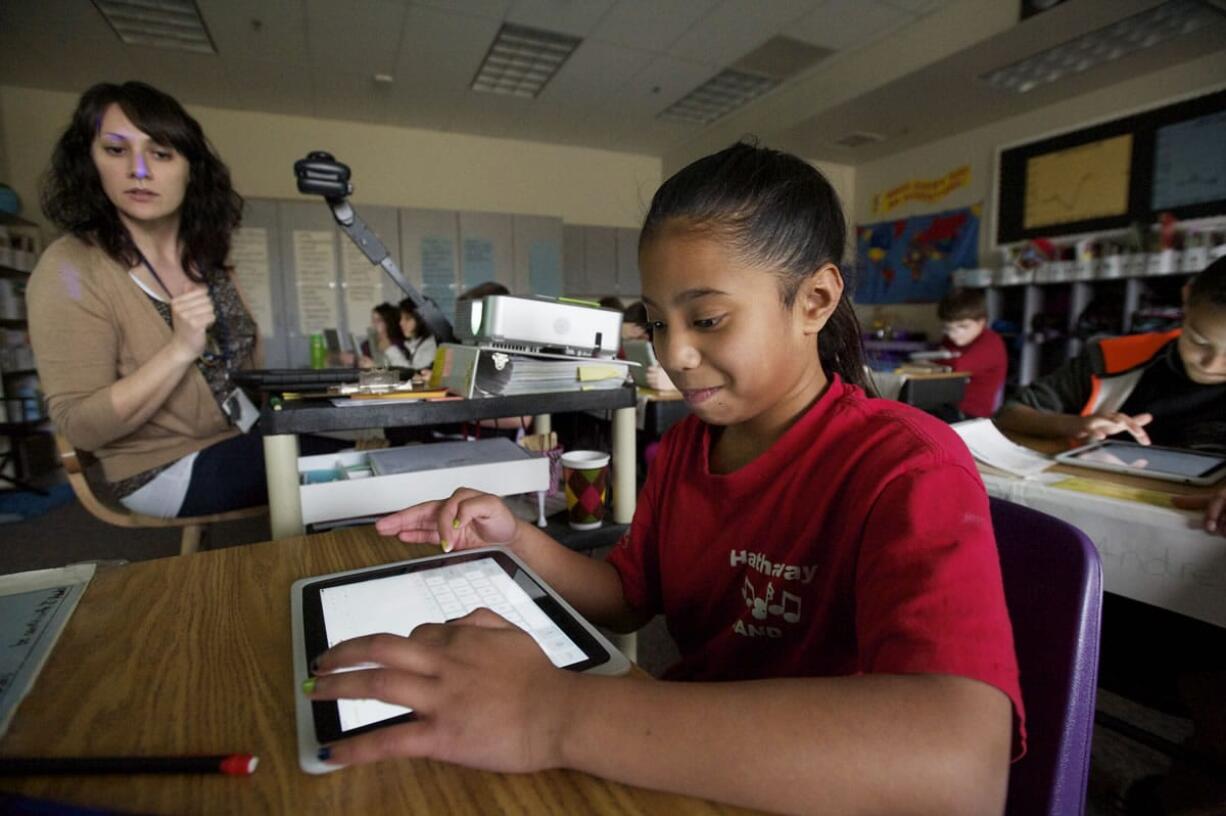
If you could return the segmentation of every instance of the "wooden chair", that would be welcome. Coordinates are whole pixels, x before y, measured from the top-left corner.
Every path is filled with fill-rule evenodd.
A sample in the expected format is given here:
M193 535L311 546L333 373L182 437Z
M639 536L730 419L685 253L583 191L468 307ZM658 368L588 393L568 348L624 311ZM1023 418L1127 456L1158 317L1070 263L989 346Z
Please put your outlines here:
M60 460L74 493L85 509L101 521L121 527L136 528L181 527L182 531L180 542L180 554L186 555L197 551L207 526L215 523L255 517L267 513L267 506L260 506L210 515L172 518L161 518L142 514L129 510L117 502L105 500L99 491L95 491L89 473L97 461L91 454L77 451L61 434L55 433L55 441Z

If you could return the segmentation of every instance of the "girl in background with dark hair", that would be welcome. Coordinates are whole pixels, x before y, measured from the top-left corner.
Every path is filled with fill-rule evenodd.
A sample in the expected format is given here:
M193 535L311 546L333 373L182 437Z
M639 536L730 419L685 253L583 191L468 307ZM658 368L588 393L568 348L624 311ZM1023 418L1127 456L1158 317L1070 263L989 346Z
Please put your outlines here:
M1018 675L985 492L968 452L948 426L904 404L867 397L859 334L839 266L846 239L841 205L825 177L798 158L742 143L681 169L656 192L639 242L644 297L657 357L694 412L666 433L642 491L630 531L604 562L573 552L513 515L499 498L468 490L385 517L377 529L408 542L439 542L446 551L498 543L515 551L592 622L631 632L662 612L682 655L664 682L596 677L556 669L530 638L485 608L450 624L419 626L408 638L380 635L342 642L319 657L305 689L313 699L372 698L415 708L419 719L327 746L321 758L342 765L398 755L426 756L507 772L567 766L625 782L781 812L1000 813L1003 807L1011 746L1023 741Z
M405 339L405 350L408 361L408 367L417 372L432 368L437 346L437 342L420 316L411 299L405 298L399 304L399 327Z
M384 302L373 307L371 316L372 324L363 348L363 357L357 362L361 368L380 367L409 368L409 361L405 347L405 338L400 325L400 310L390 303Z
M266 501L260 439L244 434L256 417L255 405L231 382L233 373L258 362L258 330L226 265L232 231L239 222L243 201L231 186L229 173L205 138L200 126L173 98L143 83L93 85L80 99L72 120L55 147L43 187L43 208L50 219L67 233L46 250L31 278L28 291L31 337L50 411L57 428L74 447L95 454L117 498L132 510L156 516L196 515L261 504Z

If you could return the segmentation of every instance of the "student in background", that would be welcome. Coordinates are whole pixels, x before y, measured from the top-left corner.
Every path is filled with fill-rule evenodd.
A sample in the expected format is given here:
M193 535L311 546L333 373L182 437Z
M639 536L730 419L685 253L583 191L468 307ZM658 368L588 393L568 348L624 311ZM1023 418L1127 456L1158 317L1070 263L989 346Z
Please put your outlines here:
M651 337L647 327L647 309L641 301L637 301L624 309L622 328L622 343L629 339L649 341ZM677 391L675 387L661 365L648 366L645 376L648 387L658 391Z
M409 368L409 359L405 349L405 337L400 326L400 310L390 303L385 302L377 305L371 311L371 328L368 334L368 340L363 344L362 355L357 361L360 368L384 367Z
M65 234L47 249L29 280L28 297L31 337L51 415L59 432L76 448L95 454L117 499L131 510L163 518L213 513L265 503L266 496L260 435L245 433L258 410L232 382L233 373L259 364L258 329L243 301L227 261L232 232L241 219L242 199L232 188L229 172L207 141L199 124L171 97L143 83L96 84L81 96L71 122L55 146L42 191L44 212Z
M425 756L503 772L571 767L615 780L780 812L999 813L1004 803L1012 733L1022 740L1018 677L987 500L970 455L949 427L905 404L867 398L859 329L838 268L846 237L841 206L832 187L812 165L795 157L742 143L690 164L655 193L639 243L644 297L659 359L695 413L667 433L639 500L631 529L605 562L573 552L513 515L499 498L461 488L450 499L418 505L379 521L379 532L455 550L496 543L515 551L591 621L629 632L663 612L682 653L667 682L590 676L556 669L528 636L485 608L450 624L420 626L408 638L382 635L345 642L319 656L306 692L314 699L373 698L416 708L420 719L325 746L321 759L347 765L394 756Z
M963 398L957 406L966 417L992 417L1001 404L1007 371L1007 356L1004 344L999 335L987 327L987 314L984 290L954 287L938 304L938 315L942 322L944 334L942 347L952 355L945 362L956 371L970 373Z
M1226 453L1226 256L1213 262L1182 289L1184 319L1180 329L1106 339L1087 346L1081 355L1021 390L1003 407L995 422L1002 428L1039 436L1068 439L1080 444L1112 437L1134 440L1141 443ZM1226 535L1226 488L1211 497L1175 499L1180 507L1205 510L1204 524L1207 531Z
M408 361L408 367L416 372L426 370L432 367L438 344L426 324L420 317L411 299L405 298L399 304L399 327L404 338L404 348Z

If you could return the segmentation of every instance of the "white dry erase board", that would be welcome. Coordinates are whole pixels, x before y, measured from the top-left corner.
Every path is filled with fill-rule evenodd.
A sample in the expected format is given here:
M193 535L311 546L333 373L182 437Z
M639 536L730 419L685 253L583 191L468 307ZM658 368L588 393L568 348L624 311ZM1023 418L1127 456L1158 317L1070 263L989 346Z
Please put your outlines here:
M422 623L441 623L458 618L478 607L488 607L528 633L557 667L605 675L625 674L631 664L615 647L513 554L500 547L489 547L303 579L292 584L293 670L299 683L308 677L310 661L340 641L378 633L408 635ZM312 701L299 692L295 693L300 767L314 775L337 769L318 760L320 745L413 719L412 709L372 700Z

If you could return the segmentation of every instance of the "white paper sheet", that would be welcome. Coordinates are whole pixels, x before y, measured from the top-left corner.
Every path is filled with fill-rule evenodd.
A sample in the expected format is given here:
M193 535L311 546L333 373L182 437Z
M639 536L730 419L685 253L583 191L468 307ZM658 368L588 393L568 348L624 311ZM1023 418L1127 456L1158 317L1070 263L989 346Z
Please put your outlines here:
M961 437L974 457L981 462L1009 474L1025 477L1036 476L1054 465L1054 459L1012 442L999 431L990 419L974 419L952 424L953 428Z
M293 247L299 311L299 327L302 334L308 335L320 332L325 328L338 328L338 309L336 299L336 285L337 270L335 242L336 234L333 230L294 230L293 235Z
M276 334L273 314L267 229L248 227L235 230L232 235L230 263L234 266L236 280L253 318L258 325L262 336L271 337Z

